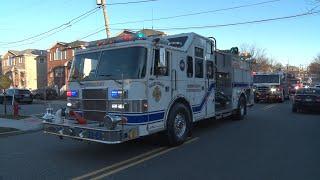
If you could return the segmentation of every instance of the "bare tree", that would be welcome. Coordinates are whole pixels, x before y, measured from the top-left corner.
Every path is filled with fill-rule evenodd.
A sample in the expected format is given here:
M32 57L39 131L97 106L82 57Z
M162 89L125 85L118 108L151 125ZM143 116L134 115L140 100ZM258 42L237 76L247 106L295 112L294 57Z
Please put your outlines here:
M309 65L308 68L310 73L313 74L318 75L316 76L320 77L320 54L318 54Z
M253 63L252 70L256 72L268 72L272 71L272 62L269 62L273 60L271 60L266 56L265 49L258 48L254 45L252 45L244 44L240 46L240 52L243 54L249 54L248 56L253 59Z

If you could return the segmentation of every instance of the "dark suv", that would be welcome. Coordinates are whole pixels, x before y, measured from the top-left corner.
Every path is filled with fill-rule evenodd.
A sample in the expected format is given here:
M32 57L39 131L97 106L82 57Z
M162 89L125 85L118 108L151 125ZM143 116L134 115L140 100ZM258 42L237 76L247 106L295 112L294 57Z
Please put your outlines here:
M11 88L6 90L6 96L9 96L11 99L14 98L16 102L21 103L26 103L31 104L33 101L33 97L31 92L29 91L31 90L25 89Z
M42 89L38 89L32 92L34 98L37 99L45 99L50 100L55 99L59 96L58 95L55 89L49 88L40 88Z

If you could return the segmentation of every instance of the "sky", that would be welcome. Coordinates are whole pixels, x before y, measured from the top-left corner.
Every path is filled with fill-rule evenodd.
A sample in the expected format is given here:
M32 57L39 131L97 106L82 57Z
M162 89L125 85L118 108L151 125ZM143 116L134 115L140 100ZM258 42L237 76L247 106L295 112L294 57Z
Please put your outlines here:
M261 5L197 15L161 20L147 21L136 23L122 23L124 22L159 18L227 8L268 1L269 0L246 0L242 1L228 0L199 0L195 1L191 0L160 0L149 2L130 4L114 4L121 2L140 1L138 0L107 0L108 5L107 9L110 20L111 35L114 36L123 29L133 29L152 28L156 29L178 27L202 26L234 23L287 16L303 13L320 4L315 4L316 0L281 0ZM25 41L17 42L52 29L68 22L72 19L96 7L96 0L56 0L52 1L36 0L21 0L17 1L7 0L1 0L0 23L0 54L5 54L8 50L41 49L48 49L58 41L67 42L78 40L90 41L99 39L106 38L105 30L84 39L82 38L103 28L104 24L103 14L101 9L69 27L54 34L49 33L43 36ZM194 32L206 36L214 36L217 40L217 49L229 49L236 46L240 47L244 44L252 45L258 48L263 49L268 56L283 64L300 65L308 65L316 55L320 53L320 13L317 14L290 19L261 23L224 27L198 29L176 30L170 30L164 31L168 34L174 34L188 32ZM320 10L320 5L316 10ZM9 44L7 42L16 42Z

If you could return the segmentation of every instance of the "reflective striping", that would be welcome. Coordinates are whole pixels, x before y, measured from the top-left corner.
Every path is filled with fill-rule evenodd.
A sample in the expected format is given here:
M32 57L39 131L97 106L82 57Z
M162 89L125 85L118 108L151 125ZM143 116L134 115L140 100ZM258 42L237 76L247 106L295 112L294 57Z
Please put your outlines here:
M212 89L216 86L214 85L216 84L212 83L209 88L202 100L201 104L197 106L194 106L192 107L193 113L196 113L202 110L203 107L209 96L212 92Z

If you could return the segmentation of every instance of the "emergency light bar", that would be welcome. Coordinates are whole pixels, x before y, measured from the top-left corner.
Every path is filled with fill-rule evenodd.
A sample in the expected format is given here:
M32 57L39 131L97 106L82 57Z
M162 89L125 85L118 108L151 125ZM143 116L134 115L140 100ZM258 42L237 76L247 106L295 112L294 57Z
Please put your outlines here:
M76 90L68 90L67 93L67 97L78 97L78 91Z
M138 40L146 40L147 38L145 34L141 32L137 32L139 33L125 33L119 36L111 38L95 41L88 44L87 47L91 47L107 45L118 43L133 41Z

